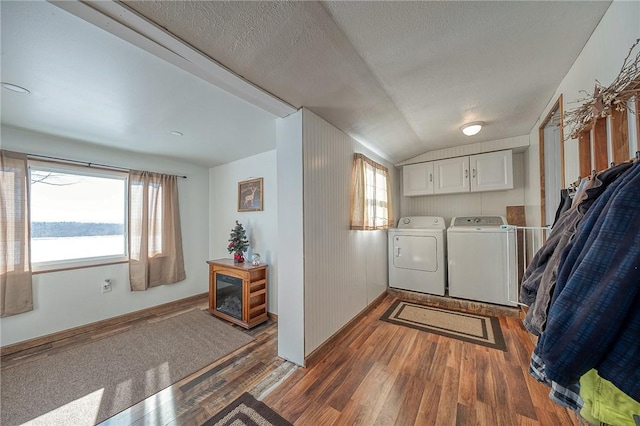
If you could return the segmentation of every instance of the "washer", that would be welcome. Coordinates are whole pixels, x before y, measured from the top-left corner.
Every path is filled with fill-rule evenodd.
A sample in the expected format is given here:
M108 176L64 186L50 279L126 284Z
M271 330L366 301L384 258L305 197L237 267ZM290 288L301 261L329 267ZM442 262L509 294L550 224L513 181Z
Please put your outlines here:
M442 217L419 216L401 218L398 223L398 228L388 230L389 252L389 286L396 288L438 295L445 295L446 269L445 222Z
M517 306L517 281L515 232L513 227L509 227L504 217L498 216L481 216L479 217L454 217L447 231L448 259L448 274L449 296L453 297L504 305Z

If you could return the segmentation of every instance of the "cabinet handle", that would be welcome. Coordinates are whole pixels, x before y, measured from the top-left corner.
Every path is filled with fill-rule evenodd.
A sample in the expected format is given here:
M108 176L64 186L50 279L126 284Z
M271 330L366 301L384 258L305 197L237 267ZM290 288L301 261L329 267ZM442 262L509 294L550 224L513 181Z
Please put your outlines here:
M400 257L400 253L401 247L397 247L397 252L396 257Z
M475 178L476 176L476 169L474 169L476 168L472 169L472 177Z
M429 178L429 182L432 182L433 180L433 175L434 174L430 173Z
M468 169L465 169L465 179L469 177L469 173Z

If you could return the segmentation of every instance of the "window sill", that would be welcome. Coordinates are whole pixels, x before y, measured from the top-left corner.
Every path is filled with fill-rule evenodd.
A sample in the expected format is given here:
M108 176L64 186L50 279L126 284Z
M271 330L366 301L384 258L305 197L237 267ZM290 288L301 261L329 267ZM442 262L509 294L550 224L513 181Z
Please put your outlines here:
M114 259L106 259L98 261L94 260L59 262L41 263L32 265L32 275L47 273L89 268L120 264L128 263L130 259L119 257Z

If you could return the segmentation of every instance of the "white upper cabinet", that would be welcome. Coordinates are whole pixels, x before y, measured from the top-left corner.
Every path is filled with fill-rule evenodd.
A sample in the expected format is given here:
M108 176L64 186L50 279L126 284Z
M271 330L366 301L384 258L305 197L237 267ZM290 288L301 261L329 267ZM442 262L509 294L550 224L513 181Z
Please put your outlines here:
M434 193L437 194L463 192L468 192L470 187L469 178L469 157L458 157L449 159L434 161Z
M513 175L512 150L494 152L414 164L403 166L403 196L409 196L469 192L478 192L513 189Z
M471 180L471 191L488 191L512 189L513 187L512 150L507 150L470 156Z
M434 183L433 174L433 162L428 162L426 163L420 163L404 166L403 167L403 196L416 196L433 194Z

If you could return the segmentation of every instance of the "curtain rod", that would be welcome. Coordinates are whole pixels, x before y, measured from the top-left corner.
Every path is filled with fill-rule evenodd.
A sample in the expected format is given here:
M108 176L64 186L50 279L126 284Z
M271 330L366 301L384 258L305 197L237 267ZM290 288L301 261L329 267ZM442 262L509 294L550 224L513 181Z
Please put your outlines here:
M85 165L88 167L102 167L115 170L130 171L130 169L126 168L108 165L98 163L90 162L68 159L57 157L49 156L34 154L30 154L26 154L29 158L40 159L44 159L55 160L83 165ZM187 179L187 176L183 175L172 175L180 178Z

